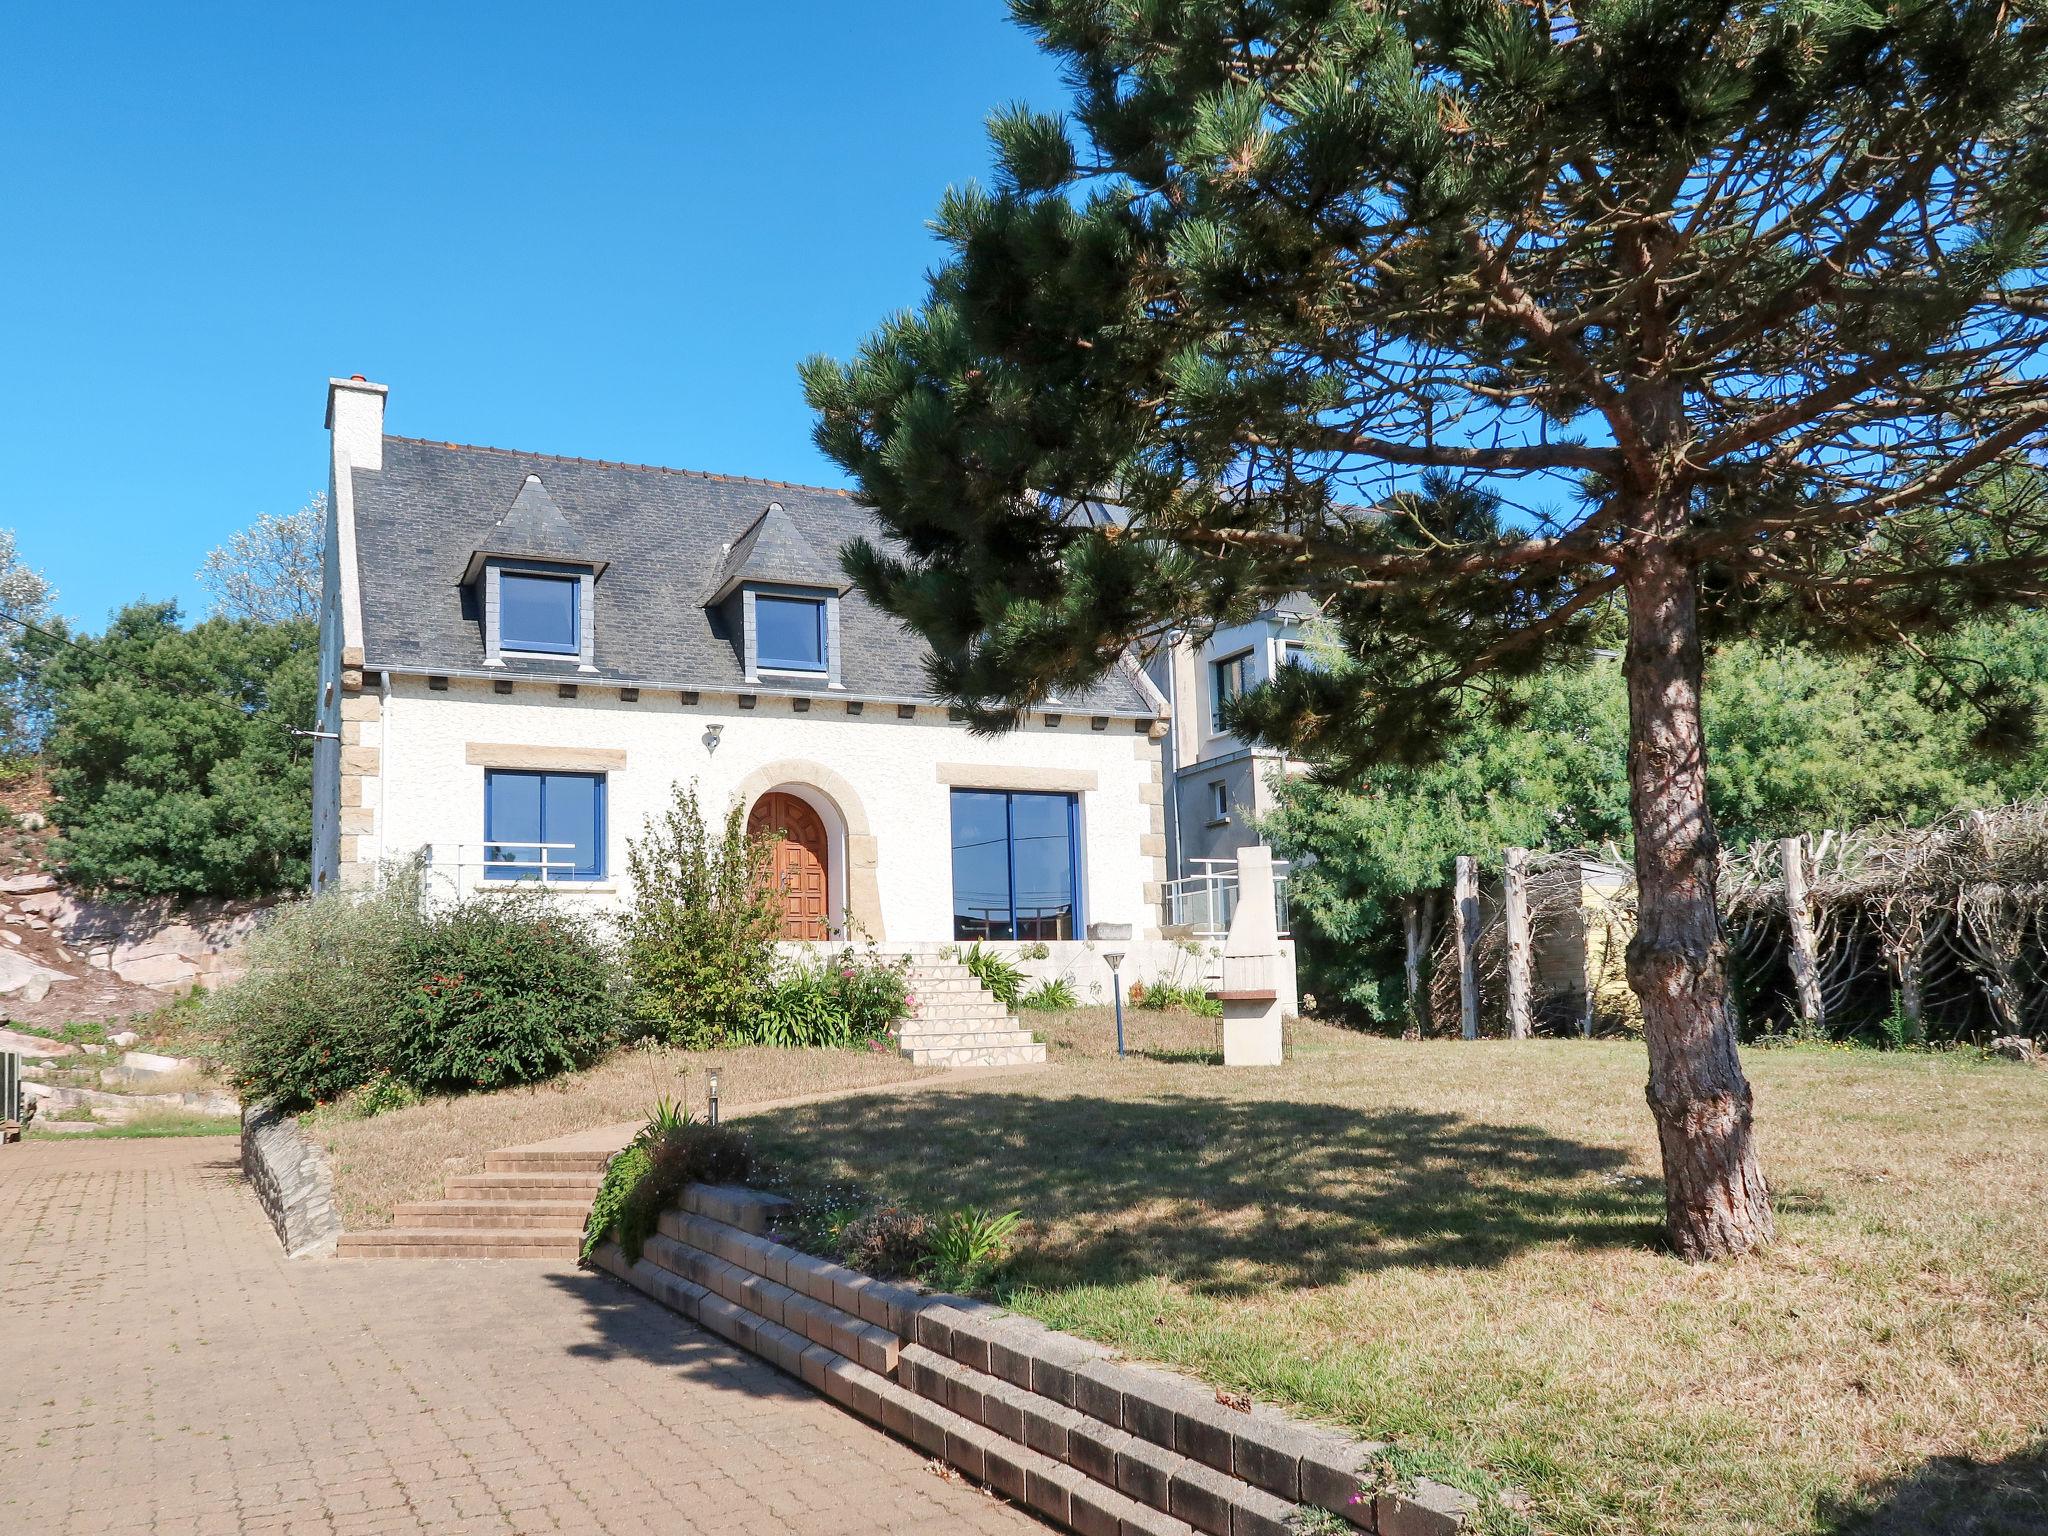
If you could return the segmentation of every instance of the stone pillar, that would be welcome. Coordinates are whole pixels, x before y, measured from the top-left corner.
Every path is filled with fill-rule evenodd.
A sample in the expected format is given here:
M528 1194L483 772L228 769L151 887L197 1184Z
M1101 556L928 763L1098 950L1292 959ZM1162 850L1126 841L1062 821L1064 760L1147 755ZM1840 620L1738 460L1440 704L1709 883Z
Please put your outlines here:
M1223 1006L1224 1062L1226 1066L1280 1065L1284 1055L1282 1022L1287 993L1293 992L1292 965L1282 951L1277 930L1271 849L1254 845L1238 851L1239 886L1236 909L1223 947L1221 988L1214 995Z

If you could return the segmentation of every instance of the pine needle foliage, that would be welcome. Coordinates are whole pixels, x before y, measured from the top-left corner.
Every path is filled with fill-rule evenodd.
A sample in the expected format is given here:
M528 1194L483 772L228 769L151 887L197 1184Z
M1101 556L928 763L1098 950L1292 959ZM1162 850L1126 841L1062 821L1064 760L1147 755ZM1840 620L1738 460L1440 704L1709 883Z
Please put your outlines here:
M1344 772L1366 763L1425 761L1484 703L1512 720L1518 679L1586 650L1604 605L1626 599L1635 839L1646 920L1631 982L1658 1002L1646 1024L1668 1172L1702 1154L1701 1125L1726 1144L1676 1183L1672 1241L1687 1254L1740 1252L1770 1228L1728 1010L1699 712L1701 647L1721 634L1769 634L1852 648L1934 636L2006 604L2040 602L2048 569L2048 500L2028 466L2048 435L2043 241L2048 239L2048 18L2034 0L1013 0L1012 11L1065 66L1075 97L1066 115L1007 107L993 120L994 183L949 192L933 223L947 250L922 308L886 319L848 362L812 358L803 371L821 446L851 474L888 536L847 551L848 574L931 643L934 687L985 731L1091 681L1174 626L1200 633L1286 593L1311 594L1357 664L1337 672L1294 667L1235 705L1235 728ZM1993 747L2023 746L2031 715L1982 679L1957 673Z

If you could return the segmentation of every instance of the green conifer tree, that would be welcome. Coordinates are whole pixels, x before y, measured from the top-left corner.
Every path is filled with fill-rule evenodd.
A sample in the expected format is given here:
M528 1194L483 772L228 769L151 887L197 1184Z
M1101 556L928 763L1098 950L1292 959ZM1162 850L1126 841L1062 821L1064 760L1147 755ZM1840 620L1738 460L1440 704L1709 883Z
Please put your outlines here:
M1740 1254L1772 1233L1729 1001L1699 703L1702 637L1773 630L1850 646L1925 634L2042 589L2048 522L2033 495L2006 497L1996 521L1969 517L1988 480L2023 462L2048 427L2043 50L2048 23L2034 5L1925 0L1013 0L1013 10L1065 64L1077 99L1070 119L1011 107L995 116L996 186L949 193L936 224L949 250L922 309L887 320L850 362L805 364L822 446L850 472L892 538L847 556L862 589L932 642L936 685L984 727L1096 676L1170 625L1202 626L1281 592L1316 596L1358 664L1334 676L1293 668L1237 711L1240 729L1334 765L1426 757L1479 693L1581 649L1603 598L1626 599L1632 817L1642 905L1628 970L1644 1008L1672 1246L1689 1257ZM1985 697L1991 734L2014 734L2022 711ZM1093 497L1127 509L1116 519L1070 515Z

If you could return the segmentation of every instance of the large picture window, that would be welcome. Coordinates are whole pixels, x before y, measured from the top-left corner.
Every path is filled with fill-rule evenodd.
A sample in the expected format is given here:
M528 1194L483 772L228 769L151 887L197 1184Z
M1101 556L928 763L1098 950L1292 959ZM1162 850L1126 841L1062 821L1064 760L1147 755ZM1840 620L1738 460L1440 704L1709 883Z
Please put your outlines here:
M485 857L487 877L497 879L595 880L604 876L605 778L599 774L488 770L485 776Z
M956 789L952 794L952 856L955 939L1036 940L1074 939L1083 931L1077 805L1073 795Z
M826 606L823 600L757 594L754 599L758 665L764 668L805 671L826 671Z
M499 647L503 650L575 655L580 653L580 579L503 570L499 574Z

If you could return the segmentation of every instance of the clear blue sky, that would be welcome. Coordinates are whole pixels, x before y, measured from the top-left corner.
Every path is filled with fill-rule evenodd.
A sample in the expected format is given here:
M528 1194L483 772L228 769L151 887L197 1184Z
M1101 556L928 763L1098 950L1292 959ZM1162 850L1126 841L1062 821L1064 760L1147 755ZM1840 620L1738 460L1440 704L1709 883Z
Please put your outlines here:
M400 434L841 484L814 447L794 368L812 350L845 354L885 312L915 302L937 251L925 223L947 184L986 174L985 114L1002 100L1063 101L1057 72L995 0L821 0L748 6L258 5L15 6L0 24L0 522L60 588L59 609L97 630L111 608L143 593L204 607L192 576L207 550L262 511L288 512L325 484L324 385L330 375L360 373L391 386L387 429Z

